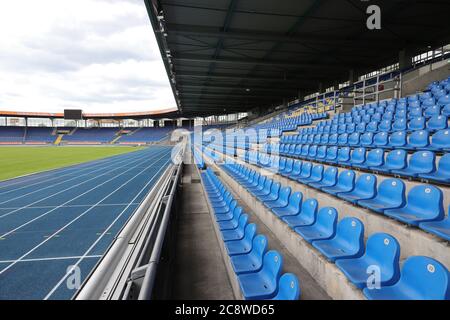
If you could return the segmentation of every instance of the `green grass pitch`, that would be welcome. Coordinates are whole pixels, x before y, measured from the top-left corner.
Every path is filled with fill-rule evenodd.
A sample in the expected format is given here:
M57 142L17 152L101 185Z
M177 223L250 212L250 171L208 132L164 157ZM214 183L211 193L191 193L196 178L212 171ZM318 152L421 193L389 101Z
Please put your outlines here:
M0 148L0 181L24 175L63 167L81 163L99 159L143 149L140 147L123 146L117 147L50 147L15 147L5 146Z

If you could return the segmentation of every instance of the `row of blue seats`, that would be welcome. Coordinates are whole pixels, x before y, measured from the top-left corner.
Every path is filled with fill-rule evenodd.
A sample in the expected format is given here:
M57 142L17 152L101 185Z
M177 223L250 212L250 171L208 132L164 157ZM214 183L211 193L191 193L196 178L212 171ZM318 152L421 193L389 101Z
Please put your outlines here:
M352 150L350 147L330 147L324 146L320 147L314 146L299 149L296 148L294 153L290 148L287 152L283 151L272 153L273 156L279 154L299 159L311 160L372 171L379 173L396 175L430 181L429 180L445 184L450 183L450 154L446 153L437 162L435 153L430 151L418 151L414 153L408 158L408 154L405 150L399 149L390 151L385 154L385 150L379 148L368 151L363 147L357 148ZM253 150L251 157L255 157Z
M243 212L231 194L209 167L205 172L201 173L202 180L216 219L226 249L240 285L241 290L245 299L253 299L296 300L300 297L300 287L298 279L294 274L286 273L281 276L283 265L283 258L276 250L267 251L268 243L267 239L263 234L257 235L255 223L248 223L249 216Z
M356 173L352 170L345 170L339 173L338 168L331 166L325 169L323 165L314 165L310 162L282 158L278 159L273 156L262 156L255 162L258 166L268 168L287 178L309 186L371 210L411 225L417 226L450 242L450 220L448 214L446 218L443 203L443 192L438 188L432 185L421 185L413 187L406 197L405 192L405 183L401 180L396 178L384 179L377 187L377 177L372 174L362 174L356 181ZM247 168L246 172L252 175L253 182L258 184L271 192L277 197L280 192L280 185L271 184L257 173Z
M192 144L191 149L193 153L194 163L194 165L195 163L200 170L205 169L206 166L205 165L202 155L198 152L197 148L195 148Z
M385 120L390 120L402 118L411 118L419 116L423 116L430 119L432 116L441 115L448 116L450 112L450 104L440 105L436 105L434 104L426 106L418 102L403 107L397 106L380 107L359 111L353 111L336 115L331 120L331 124L343 124L350 119L354 120L351 122L358 122L358 119L369 119L369 121L378 120L376 121Z
M412 131L421 130L426 130L432 132L448 128L448 117L446 116L439 115L431 118L427 121L424 117L417 117L407 120L402 118L394 121L388 120L355 123L337 124L328 126L304 128L306 130L300 130L298 135L313 134L342 134L363 133L370 132L374 133L383 132ZM293 135L289 135L288 136L284 136L280 139L287 139Z
M393 149L423 150L446 151L450 151L450 129L436 131L431 137L429 132L424 130L420 130L409 133L402 131L395 132L390 134L385 132L381 132L376 134L369 132L362 134L358 133L346 134L348 133L338 134L315 134L292 136L293 138L284 139L285 142L281 144L289 145L289 148L300 148L311 145L322 146L333 146L338 145L343 146L347 145L355 147L360 146L367 147Z
M312 198L303 201L303 194L299 192L291 193L290 187L282 187L279 197L267 190L264 185L255 182L248 173L246 166L234 164L228 164L222 166L239 184L245 188L306 241L323 254L330 262L334 262L354 285L363 290L364 295L369 299L450 299L449 280L449 272L440 262L429 257L421 256L414 256L407 258L400 273L399 259L400 255L400 245L394 237L385 233L376 233L369 236L364 248L364 225L359 219L352 217L343 218L338 223L338 211L332 207L324 207L319 210L317 200ZM371 288L369 280L372 274L367 274L368 270L374 271L373 267L378 268L380 279L379 287ZM269 181L266 176L259 176L264 178ZM272 185L280 185L273 182Z

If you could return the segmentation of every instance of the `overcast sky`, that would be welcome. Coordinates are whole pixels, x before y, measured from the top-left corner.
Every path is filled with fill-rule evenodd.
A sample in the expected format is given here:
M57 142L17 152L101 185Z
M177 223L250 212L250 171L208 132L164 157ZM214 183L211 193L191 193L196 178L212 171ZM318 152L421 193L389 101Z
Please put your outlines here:
M144 4L142 0L0 0L0 110L25 111L42 111L57 112L67 108L80 108L88 112L125 112L154 110L175 107L175 103L166 73Z

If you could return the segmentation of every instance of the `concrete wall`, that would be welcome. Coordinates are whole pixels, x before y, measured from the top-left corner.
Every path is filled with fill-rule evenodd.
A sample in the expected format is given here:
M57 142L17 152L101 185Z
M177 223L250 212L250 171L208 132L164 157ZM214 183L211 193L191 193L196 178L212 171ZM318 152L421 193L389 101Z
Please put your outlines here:
M402 96L407 96L424 90L428 84L434 81L439 81L444 79L450 76L450 65L449 61L445 60L428 65L422 67L403 75L402 76Z

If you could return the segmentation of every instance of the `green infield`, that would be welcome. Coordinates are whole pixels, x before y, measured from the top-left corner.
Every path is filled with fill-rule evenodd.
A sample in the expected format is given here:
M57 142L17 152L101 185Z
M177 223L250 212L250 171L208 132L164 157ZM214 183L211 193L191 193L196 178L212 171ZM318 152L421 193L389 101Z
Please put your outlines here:
M30 147L14 147L6 146L0 148L0 181L7 179L24 175L86 162L139 150L143 147L120 146L122 147Z

